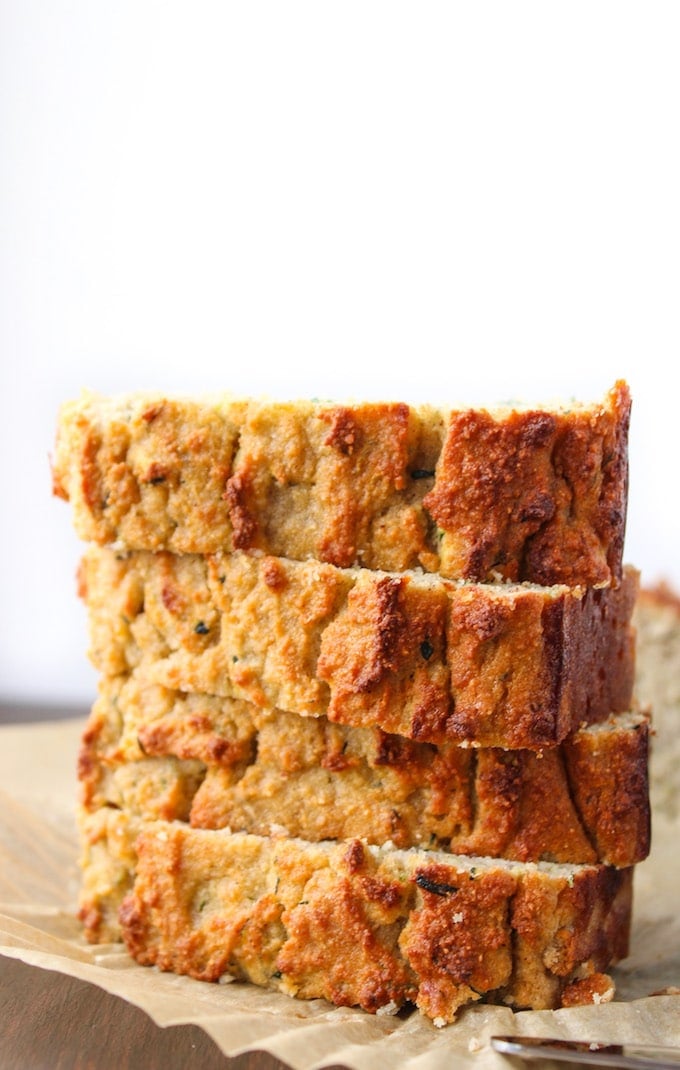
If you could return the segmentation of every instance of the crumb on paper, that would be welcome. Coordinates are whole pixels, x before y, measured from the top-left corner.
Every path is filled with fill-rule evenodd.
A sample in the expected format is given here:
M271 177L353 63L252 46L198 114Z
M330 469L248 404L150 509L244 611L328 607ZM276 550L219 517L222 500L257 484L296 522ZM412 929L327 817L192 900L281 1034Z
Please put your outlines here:
M613 986L602 992L593 991L593 1003L597 1005L610 1002L614 999L615 990Z
M390 1002L378 1008L376 1012L377 1016L388 1016L395 1015L399 1009L398 1004L394 1001L390 1001Z
M471 1053L475 1053L483 1050L485 1046L484 1042L479 1038L474 1036L469 1039L468 1045L468 1051Z
M442 1028L448 1024L446 1019L441 1017L437 1017L433 1019L433 1025L438 1029Z
M615 986L612 980L607 974L595 973L583 977L570 983L563 991L561 1004L563 1008L569 1007L582 1006L590 1004L598 1005L613 1001L615 994Z
M220 984L229 984L235 981L234 976L230 974L225 972L219 977L218 982Z

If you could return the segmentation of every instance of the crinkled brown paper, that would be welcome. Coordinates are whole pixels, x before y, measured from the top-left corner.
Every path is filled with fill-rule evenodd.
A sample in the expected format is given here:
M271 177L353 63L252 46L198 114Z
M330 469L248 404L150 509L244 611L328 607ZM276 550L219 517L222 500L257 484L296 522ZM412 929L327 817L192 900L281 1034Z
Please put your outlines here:
M455 1024L439 1030L416 1012L404 1017L379 1017L317 1001L297 1001L244 984L212 985L138 966L117 945L89 946L82 937L74 913L79 879L75 825L75 762L82 721L0 727L0 953L89 981L143 1009L160 1026L191 1023L202 1027L228 1056L263 1049L299 1070L339 1064L361 1070L390 1065L391 1070L435 1070L453 1067L506 1068L514 1064L491 1050L487 1039L494 1034L529 1034L615 1043L634 1042L680 1046L680 995L652 993L680 985L680 852L676 843L680 829L664 818L655 821L652 856L636 870L634 923L631 956L614 973L618 991L614 1003L549 1012L513 1012L509 1009L479 1005L462 1010Z

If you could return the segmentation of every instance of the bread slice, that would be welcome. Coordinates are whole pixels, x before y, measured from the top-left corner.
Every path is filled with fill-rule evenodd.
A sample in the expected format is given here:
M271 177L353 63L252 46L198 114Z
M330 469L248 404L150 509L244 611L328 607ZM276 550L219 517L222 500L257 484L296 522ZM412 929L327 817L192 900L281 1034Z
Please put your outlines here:
M627 568L620 586L597 589L456 583L420 573L381 573L365 569L342 569L312 561L298 562L241 552L204 556L140 552L118 553L109 548L91 547L81 567L81 593L89 608L92 662L103 675L117 675L133 670L148 682L179 690L242 698L259 705L357 726L367 725L426 742L539 749L559 743L572 730L630 708L634 667L634 635L629 623L637 588L637 572Z
M459 1007L478 999L537 1009L612 997L613 983L600 973L628 953L632 871L596 866L536 865L367 846L359 840L312 844L302 840L193 829L182 823L136 821L123 812L105 809L83 817L85 879L80 913L91 941L121 937L136 962L206 981L245 980L302 999L323 998L341 1006L359 1006L372 1013L391 1013L412 1002L439 1026L453 1020Z
M636 671L635 690L643 707L651 707L653 731L650 760L650 789L654 812L676 821L680 816L680 597L668 584L662 584L656 587L643 587L640 591L633 618L637 636Z
M76 529L84 540L138 549L193 553L256 549L275 556L392 571L420 568L454 578L596 585L618 580L621 571L627 497L630 396L627 384L618 381L601 403L537 408L449 409L391 403L344 405L319 402L270 402L222 397L187 399L147 394L107 398L87 393L61 407L53 462L54 492L71 502Z
M626 713L575 733L561 745L538 754L529 750L473 749L416 742L372 728L351 728L276 710L268 712L241 700L176 692L157 686L145 687L133 676L103 680L83 737L79 763L82 805L89 811L111 805L143 818L188 821L196 828L240 830L267 836L279 832L312 841L357 837L373 844L389 842L400 848L415 847L528 861L601 862L625 868L644 859L649 851L650 821L647 775L648 719L642 714Z

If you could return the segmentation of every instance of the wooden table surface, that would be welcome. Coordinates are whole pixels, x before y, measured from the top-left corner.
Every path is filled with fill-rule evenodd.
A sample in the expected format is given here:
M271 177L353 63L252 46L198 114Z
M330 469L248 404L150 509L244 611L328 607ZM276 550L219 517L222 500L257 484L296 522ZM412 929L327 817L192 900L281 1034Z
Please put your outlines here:
M158 1027L143 1011L96 986L61 973L28 965L16 959L0 955L0 1070L194 1070L289 1070L289 1066L265 1052L253 1052L232 1058L226 1057L208 1035L198 1026ZM37 722L84 715L84 711L61 707L19 706L0 703L0 724Z
M0 955L0 1070L176 1070L286 1070L287 1065L267 1053L255 1052L232 1058L226 1057L206 1033L197 1026L158 1027L143 1011L91 984L59 973L28 965Z

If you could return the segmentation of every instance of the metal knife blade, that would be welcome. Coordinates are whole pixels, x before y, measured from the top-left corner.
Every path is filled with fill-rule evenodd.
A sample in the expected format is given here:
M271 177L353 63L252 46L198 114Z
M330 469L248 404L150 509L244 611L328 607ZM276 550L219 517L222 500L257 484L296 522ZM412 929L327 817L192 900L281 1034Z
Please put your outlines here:
M579 1041L534 1037L514 1036L495 1036L490 1039L492 1047L500 1053L517 1056L527 1060L545 1058L597 1066L611 1066L629 1068L633 1070L678 1070L680 1066L680 1049L671 1047L624 1044L607 1044L599 1042Z

